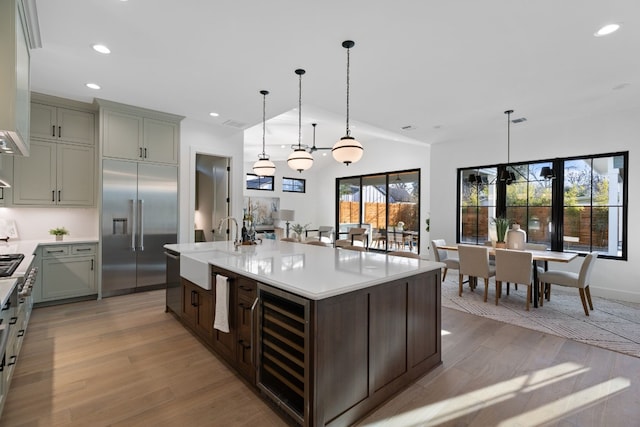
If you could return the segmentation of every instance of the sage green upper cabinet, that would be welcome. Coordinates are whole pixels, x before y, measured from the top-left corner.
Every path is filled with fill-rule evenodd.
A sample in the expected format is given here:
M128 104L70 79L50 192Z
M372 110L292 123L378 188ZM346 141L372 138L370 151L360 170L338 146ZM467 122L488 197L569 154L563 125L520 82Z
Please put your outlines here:
M1 0L0 5L0 125L0 135L8 146L13 149L16 155L29 155L29 113L30 91L30 50L31 45L28 35L28 21L23 3L19 0Z
M32 140L31 145L31 155L27 157L14 157L14 171L13 200L14 205L50 206L93 206L95 190L95 154L94 147L76 144L56 143L45 141Z
M95 128L95 119L93 113L64 108L38 103L31 103L31 138L54 141L58 141L89 145L94 145Z
M97 99L96 103L100 106L100 122L102 142L102 156L106 157L171 164L178 164L179 142L179 123L182 117L164 113L116 103L109 101Z

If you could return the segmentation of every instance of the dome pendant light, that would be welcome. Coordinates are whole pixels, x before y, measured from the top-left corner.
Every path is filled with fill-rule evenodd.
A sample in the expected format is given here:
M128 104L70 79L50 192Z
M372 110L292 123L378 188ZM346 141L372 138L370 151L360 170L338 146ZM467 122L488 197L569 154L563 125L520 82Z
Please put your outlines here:
M350 50L355 44L352 40L347 40L342 43L342 46L347 49L347 67L346 116L346 134L332 147L332 155L336 161L346 164L347 166L360 160L363 154L363 148L361 143L356 140L350 135L349 122L349 88L350 54Z
M502 171L499 178L501 182L502 181L506 182L507 185L509 185L515 181L516 177L513 171L510 172L508 169L510 166L510 115L515 111L511 110L507 110L503 113L507 115L507 154L508 156L507 161L507 165Z
M313 164L313 158L311 154L307 152L305 148L302 147L301 140L301 119L302 79L302 75L306 73L304 69L296 69L295 72L299 77L299 89L298 118L299 124L298 145L289 156L287 162L289 167L301 173L303 171L311 168Z
M254 163L253 167L253 171L256 175L261 176L273 176L275 173L275 167L274 163L269 160L269 156L265 152L265 137L266 115L266 95L270 93L265 90L261 90L259 93L263 95L263 126L262 149L262 153L258 157L259 160Z

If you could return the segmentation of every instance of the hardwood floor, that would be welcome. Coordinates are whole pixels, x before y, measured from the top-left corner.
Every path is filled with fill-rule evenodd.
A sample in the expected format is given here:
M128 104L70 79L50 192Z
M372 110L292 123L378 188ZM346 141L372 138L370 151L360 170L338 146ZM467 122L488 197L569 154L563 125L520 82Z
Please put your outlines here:
M285 422L173 317L164 311L164 290L36 309L33 313L0 422L1 426L286 426ZM421 379L359 423L360 426L492 425L623 426L640 425L640 359L448 309L443 309L443 365Z

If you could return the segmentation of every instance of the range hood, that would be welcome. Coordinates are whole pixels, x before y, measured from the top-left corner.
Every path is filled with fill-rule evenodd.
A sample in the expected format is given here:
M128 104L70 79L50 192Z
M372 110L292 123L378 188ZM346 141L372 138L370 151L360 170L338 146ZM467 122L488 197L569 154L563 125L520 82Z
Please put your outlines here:
M0 153L18 155L29 155L30 97L30 49L41 46L39 35L37 16L34 0L1 0L0 5L0 92L2 96L0 103Z

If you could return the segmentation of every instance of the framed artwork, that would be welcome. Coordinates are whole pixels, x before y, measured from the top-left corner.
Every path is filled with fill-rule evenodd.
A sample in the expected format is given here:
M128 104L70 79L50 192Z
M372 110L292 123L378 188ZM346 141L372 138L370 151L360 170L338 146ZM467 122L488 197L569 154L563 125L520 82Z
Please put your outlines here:
M259 197L244 197L244 212L245 218L251 220L256 230L274 229L275 220L274 216L279 210L279 198Z

